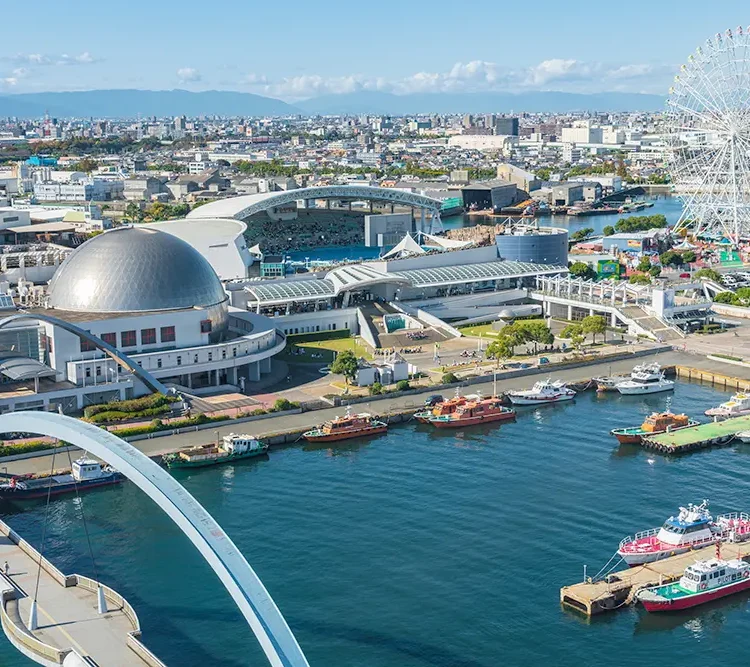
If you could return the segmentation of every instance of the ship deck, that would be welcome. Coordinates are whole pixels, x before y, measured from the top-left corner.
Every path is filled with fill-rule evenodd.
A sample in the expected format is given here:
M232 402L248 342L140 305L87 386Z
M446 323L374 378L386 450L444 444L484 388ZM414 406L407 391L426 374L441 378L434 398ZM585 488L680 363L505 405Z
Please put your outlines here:
M668 452L677 452L706 446L712 444L717 440L733 436L742 431L750 429L750 414L721 421L708 423L647 437L644 441L644 446Z

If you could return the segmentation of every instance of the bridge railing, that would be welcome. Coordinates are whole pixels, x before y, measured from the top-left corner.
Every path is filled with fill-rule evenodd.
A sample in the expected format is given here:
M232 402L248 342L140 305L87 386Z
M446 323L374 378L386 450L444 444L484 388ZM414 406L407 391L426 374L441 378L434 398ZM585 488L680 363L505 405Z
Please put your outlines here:
M9 640L25 654L32 654L28 657L37 656L43 658L55 664L62 665L65 657L71 650L62 650L44 643L33 636L9 615L6 608L7 603L17 599L17 593L14 589L2 591L0 603L0 620L4 631Z

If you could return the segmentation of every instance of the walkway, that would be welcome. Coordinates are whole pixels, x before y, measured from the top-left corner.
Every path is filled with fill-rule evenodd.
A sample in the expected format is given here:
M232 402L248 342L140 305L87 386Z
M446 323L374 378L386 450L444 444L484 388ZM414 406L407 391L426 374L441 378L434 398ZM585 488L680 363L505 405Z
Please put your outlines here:
M97 594L75 583L76 577L62 577L71 585L63 586L47 569L42 569L39 586L38 601L38 629L31 634L41 642L62 651L76 650L82 657L90 657L99 667L139 667L150 664L140 658L127 644L128 634L138 630L137 619L135 625L121 608L108 602L111 610L102 615L97 612ZM7 600L5 607L9 618L20 633L29 634L27 627L31 603L35 588L38 568L37 561L24 551L5 534L0 536L0 563L9 562L9 577L0 576L0 583L4 592L15 589L18 599Z

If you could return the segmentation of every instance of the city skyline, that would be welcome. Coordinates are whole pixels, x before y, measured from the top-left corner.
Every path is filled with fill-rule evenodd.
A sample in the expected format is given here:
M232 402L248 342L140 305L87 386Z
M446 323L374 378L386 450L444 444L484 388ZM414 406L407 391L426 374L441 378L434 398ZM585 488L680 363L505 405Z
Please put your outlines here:
M375 11L355 6L327 12L295 0L287 4L282 16L275 5L247 7L238 2L227 2L223 11L208 15L205 8L192 0L173 6L147 4L141 0L130 3L131 15L145 17L133 29L123 30L112 8L83 0L74 15L64 6L44 0L37 6L46 19L34 25L34 40L24 30L8 31L0 48L0 94L116 88L207 90L227 90L248 92L292 102L330 94L375 91L399 94L432 93L559 91L581 93L624 92L665 94L675 72L691 51L716 32L735 27L743 15L739 1L729 0L713 4L710 21L695 21L696 2L681 2L679 9L636 0L628 5L627 10L569 6L562 15L554 2L542 0L531 13L523 6L501 7L482 0L461 16L457 7L437 2L429 10L390 2L381 3ZM4 9L9 24L19 25L25 17L17 6Z

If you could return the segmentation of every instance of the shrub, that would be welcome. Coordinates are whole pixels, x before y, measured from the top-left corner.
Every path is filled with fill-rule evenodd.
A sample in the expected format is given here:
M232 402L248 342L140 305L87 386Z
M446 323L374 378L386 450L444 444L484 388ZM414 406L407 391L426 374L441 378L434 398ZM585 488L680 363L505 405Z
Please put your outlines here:
M290 334L286 337L289 344L293 344L298 343L350 338L351 337L351 333L349 329L336 329L336 330L313 332L302 334Z
M379 382L375 382L370 386L368 391L370 395L379 395L383 393L383 387L381 383Z
M254 409L250 414L250 416L258 416L268 414L266 410L261 408L257 408L259 409Z
M135 399L130 399L122 401L114 401L110 403L88 406L84 410L84 416L88 418L100 413L114 411L126 413L140 412L146 410L162 406L168 406L172 403L179 401L178 397L156 393L151 395Z
M410 384L408 380L400 380L396 385L396 390L399 391L406 391L410 389Z
M281 398L276 400L273 406L268 412L280 412L300 408L300 402L292 402L285 398Z
M452 384L460 381L458 378L453 372L447 372L442 375L441 382L444 384Z
M90 422L96 424L108 422L116 422L139 418L150 417L172 411L169 405L161 405L161 406L145 409L135 412L126 412L117 410L113 410L98 412L86 419Z

